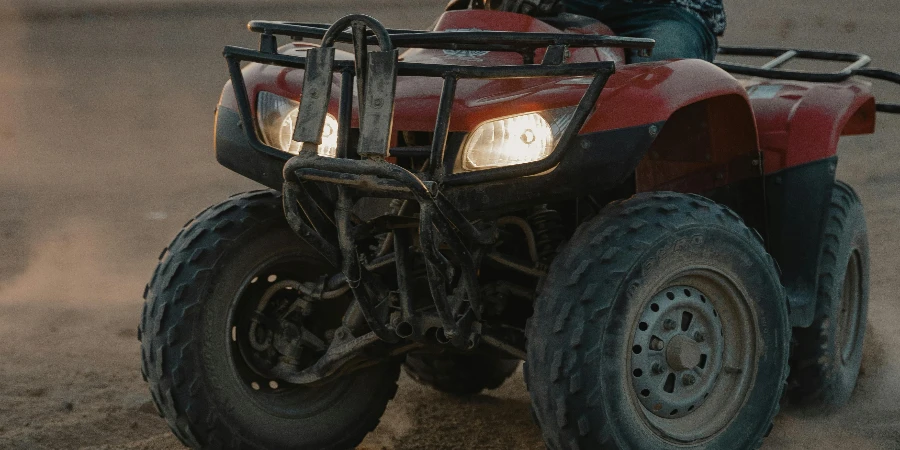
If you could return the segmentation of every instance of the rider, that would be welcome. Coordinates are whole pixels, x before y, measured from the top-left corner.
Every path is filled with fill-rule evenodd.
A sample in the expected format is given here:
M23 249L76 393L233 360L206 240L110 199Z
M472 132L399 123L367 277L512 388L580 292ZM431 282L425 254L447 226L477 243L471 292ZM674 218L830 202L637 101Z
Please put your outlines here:
M611 28L618 35L623 36L655 39L656 43L652 57L641 57L634 53L628 58L632 62L639 62L677 58L695 58L713 61L718 47L717 37L722 35L726 26L726 18L722 0L487 0L487 6L492 9L541 16L558 14L564 7L567 12L595 18Z

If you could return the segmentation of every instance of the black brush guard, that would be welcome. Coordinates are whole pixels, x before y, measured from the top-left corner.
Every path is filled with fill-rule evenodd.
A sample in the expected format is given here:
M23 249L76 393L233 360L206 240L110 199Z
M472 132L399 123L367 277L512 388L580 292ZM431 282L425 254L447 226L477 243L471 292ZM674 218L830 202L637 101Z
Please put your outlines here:
M613 62L564 63L568 47L628 47L647 53L653 48L653 40L590 35L474 31L470 32L429 32L385 29L375 18L352 14L330 25L253 21L248 28L261 34L259 51L227 46L225 52L243 126L252 147L265 153L280 152L260 142L241 70L242 61L306 69L294 140L303 144L298 155L285 163L283 195L286 218L295 232L335 266L339 267L356 301L345 316L343 323L360 322L360 314L371 332L352 341L332 343L327 354L315 366L298 375L284 377L288 382L307 383L328 375L362 346L379 340L391 343L407 337L421 337L426 328L436 328L436 341L469 350L478 343L482 307L476 268L495 238L495 229L470 222L441 192L441 186L480 184L543 173L558 165L595 106L605 84L616 68ZM512 166L465 173L454 173L445 160L450 117L458 79L593 76L552 154L544 160ZM385 161L392 132L393 109L397 76L442 77L443 84L428 162L419 174ZM351 208L360 197L388 197L419 204L419 218L404 215L405 205L387 228L394 242L394 255L367 262L355 244L360 237L375 233L372 224L353 225ZM397 47L515 52L523 56L523 66L469 66L399 62ZM410 227L417 227L430 290L437 315L420 316L411 306L411 244L414 236ZM337 158L318 156L317 152L331 96L333 73L340 73ZM321 39L321 47L309 49L305 58L279 54L276 40L276 36ZM393 262L396 267L398 292L388 292L369 268ZM349 150L354 81L357 85L360 134L355 152ZM355 61L335 61L334 43L353 43ZM332 279L311 290L320 296L343 281ZM384 305L394 300L400 305L400 316L387 317ZM541 65L533 64L538 48L547 48ZM319 187L331 186L337 197L332 201ZM368 52L369 45L378 45L380 51Z

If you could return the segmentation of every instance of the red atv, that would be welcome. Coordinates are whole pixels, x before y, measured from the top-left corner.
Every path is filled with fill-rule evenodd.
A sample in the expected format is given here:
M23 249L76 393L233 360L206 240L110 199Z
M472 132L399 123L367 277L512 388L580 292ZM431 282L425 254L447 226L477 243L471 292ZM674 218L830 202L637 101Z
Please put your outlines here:
M616 37L602 23L570 14L539 20L526 15L480 10L445 12L431 31L390 30L368 16L350 15L331 25L253 21L248 27L260 35L260 49L225 48L231 78L218 105L215 152L221 164L272 189L239 194L206 210L186 225L163 254L147 289L141 328L143 370L158 408L181 441L196 448L343 449L357 445L375 426L396 389L401 365L415 380L451 394L465 395L500 386L523 360L535 418L549 449L678 448L730 449L757 448L770 429L786 385L795 401L835 407L848 399L856 382L865 330L869 274L866 226L858 196L835 177L839 136L874 132L875 110L898 111L896 105L876 105L868 84L849 79L856 74L900 82L898 74L870 69L865 55L773 49L723 48L721 53L776 57L762 67L719 64L735 73L781 80L738 79L715 65L694 59L625 65L625 49L650 52L654 41ZM794 57L850 62L845 71L827 74L781 70ZM352 43L353 53L334 48ZM279 47L277 36L293 40Z

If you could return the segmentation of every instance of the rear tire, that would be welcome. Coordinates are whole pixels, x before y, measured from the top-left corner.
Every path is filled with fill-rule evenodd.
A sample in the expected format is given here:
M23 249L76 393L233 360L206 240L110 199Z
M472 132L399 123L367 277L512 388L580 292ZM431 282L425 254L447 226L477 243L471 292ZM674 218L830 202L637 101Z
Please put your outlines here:
M518 360L501 359L481 354L461 354L409 353L403 366L407 374L421 384L429 386L439 391L453 395L462 396L474 395L486 390L498 389L516 370L519 364Z
M333 271L324 260L295 236L283 217L280 195L273 191L258 191L235 196L206 210L186 225L163 254L145 293L146 300L140 330L143 372L150 386L152 397L176 436L186 445L194 448L263 449L346 449L355 447L378 423L386 405L396 392L400 362L384 363L310 386L297 386L266 376L265 357L277 358L278 337L252 318L296 297L288 287L282 292L276 280L311 281ZM324 330L338 326L345 307L335 299L316 308L299 326L321 336ZM317 354L305 348L296 352L295 364L317 360Z
M868 305L869 271L868 239L863 207L857 195L850 186L838 180L833 188L820 255L816 319L810 327L793 331L796 344L793 354L790 398L796 403L827 410L842 406L848 401L856 385L862 359Z
M700 196L666 193L644 194L606 207L598 217L582 225L553 263L528 326L528 347L525 373L536 417L549 450L650 448L657 449L735 449L758 448L772 426L786 378L790 331L786 300L775 266L759 239L732 211Z

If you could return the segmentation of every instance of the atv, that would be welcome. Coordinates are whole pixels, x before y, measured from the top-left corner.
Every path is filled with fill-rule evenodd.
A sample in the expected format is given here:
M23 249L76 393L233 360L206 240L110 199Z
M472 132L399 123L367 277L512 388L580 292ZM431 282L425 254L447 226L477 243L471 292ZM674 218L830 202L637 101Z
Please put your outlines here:
M142 371L159 410L181 442L195 448L341 449L354 447L375 427L396 390L401 368L417 381L453 395L470 395L500 386L523 362L534 417L550 449L757 449L770 430L787 385L791 401L831 408L846 402L854 388L861 361L868 298L869 260L863 207L851 187L835 179L839 137L874 132L875 111L898 112L898 105L878 105L861 75L900 83L900 74L867 68L866 55L771 48L721 48L721 54L774 58L761 66L682 59L628 65L627 54L653 51L653 40L618 37L598 21L568 14L545 18L479 9L446 11L430 31L387 29L370 16L350 15L332 24L250 21L249 28L260 35L259 49L225 47L230 77L217 108L215 150L220 164L269 188L235 195L192 219L163 253L146 291L141 326ZM790 71L782 66L795 58L849 62L849 67L836 73Z

